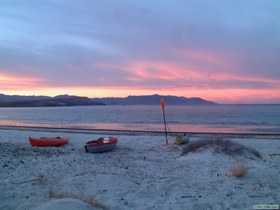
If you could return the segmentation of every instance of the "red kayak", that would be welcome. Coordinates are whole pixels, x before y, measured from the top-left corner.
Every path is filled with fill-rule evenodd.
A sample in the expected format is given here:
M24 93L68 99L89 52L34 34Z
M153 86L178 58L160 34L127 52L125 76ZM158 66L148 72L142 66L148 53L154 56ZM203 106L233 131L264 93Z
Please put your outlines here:
M60 146L68 143L69 142L69 138L63 137L46 138L35 138L29 137L30 144L33 146L43 147Z

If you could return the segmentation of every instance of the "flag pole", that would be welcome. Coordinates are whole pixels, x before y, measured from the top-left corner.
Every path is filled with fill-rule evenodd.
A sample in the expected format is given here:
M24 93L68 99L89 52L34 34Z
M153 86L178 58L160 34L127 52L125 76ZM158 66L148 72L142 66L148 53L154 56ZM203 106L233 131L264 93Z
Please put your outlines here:
M165 115L165 102L163 98L162 97L161 102L163 112L164 124L165 130L166 144L167 146L169 144L167 136L166 120Z

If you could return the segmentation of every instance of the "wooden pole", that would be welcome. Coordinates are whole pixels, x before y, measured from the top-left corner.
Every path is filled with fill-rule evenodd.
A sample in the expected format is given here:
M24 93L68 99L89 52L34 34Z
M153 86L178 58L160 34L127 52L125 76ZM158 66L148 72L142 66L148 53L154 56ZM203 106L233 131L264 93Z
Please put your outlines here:
M163 111L164 125L165 130L166 144L167 146L169 144L167 136L167 128L165 114L165 102L163 98L161 99L161 103Z

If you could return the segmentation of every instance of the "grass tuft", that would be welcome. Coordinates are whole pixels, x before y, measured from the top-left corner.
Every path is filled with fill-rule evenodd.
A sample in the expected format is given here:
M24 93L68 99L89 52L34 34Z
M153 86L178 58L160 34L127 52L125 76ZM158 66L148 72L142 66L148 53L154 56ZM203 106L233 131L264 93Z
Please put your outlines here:
M248 166L247 168L246 164L242 163L239 163L239 164L231 168L229 171L231 175L236 177L239 178L246 176L246 175L248 171Z

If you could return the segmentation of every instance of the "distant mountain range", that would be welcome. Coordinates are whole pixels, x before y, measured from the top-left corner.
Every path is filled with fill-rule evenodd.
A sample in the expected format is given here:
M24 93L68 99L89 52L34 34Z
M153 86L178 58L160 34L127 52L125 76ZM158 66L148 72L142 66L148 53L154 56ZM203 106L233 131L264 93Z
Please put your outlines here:
M105 104L101 102L95 101L87 97L72 96L66 95L62 95L54 97L40 96L9 96L1 94L0 95L0 107L45 107L66 106L76 106L97 105L105 105Z
M166 104L169 105L213 105L218 103L207 101L203 99L194 97L195 98L191 98L172 96L165 96L159 95L155 94L157 95L136 96L130 96L123 98L116 98L112 97L106 98L94 98L94 100L110 105L159 105L162 98L164 98Z
M44 96L28 96L12 95L8 95L0 94L0 102L5 102L20 101L34 100L49 99L52 97Z
M123 98L116 98L112 97L104 98L92 98L76 96L65 95L61 95L53 97L43 96L30 96L8 95L0 94L0 107L41 107L64 106L76 106L99 105L159 105L161 98L164 98L166 105L213 105L218 103L209 101L199 98L191 98L172 96L151 95L141 96L130 96Z

